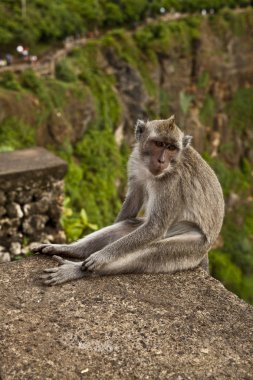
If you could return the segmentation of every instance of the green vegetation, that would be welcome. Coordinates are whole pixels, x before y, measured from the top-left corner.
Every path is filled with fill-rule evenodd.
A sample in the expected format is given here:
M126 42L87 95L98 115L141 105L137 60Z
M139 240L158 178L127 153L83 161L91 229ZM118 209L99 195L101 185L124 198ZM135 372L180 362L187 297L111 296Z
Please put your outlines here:
M115 141L115 132L118 126L123 123L125 110L118 88L123 75L130 81L138 77L149 100L147 107L144 111L150 117L167 117L170 109L175 110L175 100L182 120L186 120L192 106L201 104L199 118L207 132L213 130L215 117L220 110L218 102L212 90L212 74L206 71L201 73L198 78L193 78L195 90L189 87L180 89L177 94L168 93L162 79L153 75L160 72L161 57L172 61L176 65L179 60L191 60L194 45L201 37L200 31L204 22L208 22L211 29L225 44L228 33L233 33L238 36L246 35L253 26L253 12L234 15L230 10L224 10L206 20L197 15L182 20L167 23L159 20L147 24L131 32L124 30L123 25L131 26L149 16L159 14L160 7L190 12L198 11L204 8L217 10L224 6L248 5L248 1L165 1L104 1L59 0L45 4L43 0L37 0L28 4L26 16L21 17L20 2L12 1L2 1L0 7L0 42L8 47L19 41L47 46L71 34L76 35L88 30L118 27L101 35L98 39L90 38L84 48L76 48L56 66L55 78L38 77L32 68L16 75L8 71L0 75L0 101L2 109L0 127L0 151L34 146L38 141L68 161L68 171L65 182L66 201L64 214L61 221L70 242L82 235L112 222L118 212L124 193L126 178L126 164L130 148L125 140L118 146ZM252 168L245 158L240 157L236 166L228 159L234 155L236 140L244 141L244 136L252 132L252 115L253 89L241 87L227 103L224 111L228 118L228 128L234 138L218 147L218 157L212 158L210 145L207 140L205 157L216 172L221 182L226 200L230 198L231 192L237 195L240 201L228 209L222 232L223 245L210 253L212 273L230 289L249 302L253 303L252 291L253 287L253 210L249 202L253 187ZM84 111L90 115L88 124L83 125ZM7 18L15 9L15 18ZM138 96L132 102L138 102ZM222 50L215 53L222 55Z
M186 115L188 111L193 99L193 96L188 94L183 91L181 91L179 95L179 102L181 110L185 116L185 113Z
M35 145L35 130L31 128L31 125L27 124L14 116L3 121L0 125L0 142L1 140L0 149L1 151L19 149L25 147L30 147Z
M74 241L82 237L88 233L98 229L97 225L93 224L89 222L87 214L83 208L79 213L73 211L73 210L70 206L71 202L70 198L65 198L63 214L61 218L61 224L66 234L68 242Z
M19 42L32 47L38 44L42 45L54 42L61 41L66 37L79 35L85 32L100 29L124 26L131 27L142 21L147 17L155 17L160 15L160 9L163 8L167 11L188 12L199 12L203 9L217 11L225 7L243 7L250 4L252 0L202 0L201 2L197 0L186 0L182 1L170 0L121 0L117 1L97 0L56 0L46 2L42 0L34 0L31 2L27 2L27 6L22 8L22 3L18 0L2 0L0 4L0 44L7 49Z
M227 111L229 114L231 119L230 126L234 129L241 135L248 130L252 130L253 110L252 104L253 104L253 88L240 88L236 93L234 97L227 107Z
M212 96L208 95L205 98L203 105L202 109L201 107L200 118L201 122L205 125L212 125L215 111L215 102Z

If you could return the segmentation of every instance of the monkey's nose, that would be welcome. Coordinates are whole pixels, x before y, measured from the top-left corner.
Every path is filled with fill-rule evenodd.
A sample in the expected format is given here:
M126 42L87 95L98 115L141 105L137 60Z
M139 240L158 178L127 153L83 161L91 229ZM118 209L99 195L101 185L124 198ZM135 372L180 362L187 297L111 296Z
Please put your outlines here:
M164 164L165 162L165 160L161 158L159 158L158 161L160 164Z

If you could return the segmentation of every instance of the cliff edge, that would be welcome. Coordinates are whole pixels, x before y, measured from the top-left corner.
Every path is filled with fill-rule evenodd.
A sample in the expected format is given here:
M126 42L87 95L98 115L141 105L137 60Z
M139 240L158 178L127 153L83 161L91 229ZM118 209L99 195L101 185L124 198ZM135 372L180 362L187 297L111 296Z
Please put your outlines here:
M172 275L136 275L89 278L55 287L43 287L37 277L42 269L52 265L51 258L34 257L25 260L0 265L0 322L0 355L0 376L1 380L28 379L177 379L253 379L253 308L225 289L222 284L210 277L200 269Z

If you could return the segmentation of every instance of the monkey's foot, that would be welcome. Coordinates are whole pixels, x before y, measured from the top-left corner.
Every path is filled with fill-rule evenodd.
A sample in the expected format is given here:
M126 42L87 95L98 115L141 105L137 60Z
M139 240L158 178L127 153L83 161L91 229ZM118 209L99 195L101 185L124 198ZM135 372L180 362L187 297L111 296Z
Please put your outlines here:
M67 260L64 259L58 256L53 256L53 257L60 265L57 267L46 269L43 271L46 273L39 278L42 279L44 284L48 286L61 284L69 281L79 279L85 276L87 276L87 272L84 271L81 267L82 262L74 262Z
M110 263L112 261L106 255L99 252L98 252L91 254L82 264L82 270L86 271L97 272L98 272L99 274L100 270L104 269L105 265Z
M59 254L67 254L69 249L68 250L68 245L62 244L52 244L48 243L46 244L40 244L33 247L31 249L32 252L38 254L42 254L40 253L52 255Z

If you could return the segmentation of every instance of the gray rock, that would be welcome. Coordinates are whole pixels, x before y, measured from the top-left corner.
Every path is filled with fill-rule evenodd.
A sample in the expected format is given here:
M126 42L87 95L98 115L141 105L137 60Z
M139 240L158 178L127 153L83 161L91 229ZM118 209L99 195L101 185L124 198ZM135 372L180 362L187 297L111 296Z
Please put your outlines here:
M33 204L29 203L30 204L25 204L23 207L23 211L25 216L29 216L32 215L32 208Z
M21 253L21 244L18 242L12 242L10 246L10 250L11 254L15 256L16 255L20 255Z
M0 205L4 205L7 199L6 195L5 194L1 189L0 192Z
M0 263L9 262L11 259L10 253L6 251L0 251Z
M6 208L2 206L0 206L0 218L6 214Z
M6 191L6 190L10 190L12 188L13 184L13 182L8 180L3 180L5 181L1 181L0 184L0 189Z
M44 230L45 226L45 225L48 220L49 219L47 215L34 215L24 220L23 225L22 224L24 233L28 234L29 235L34 235L39 231L40 231Z
M9 204L6 207L8 215L11 218L16 218L21 219L24 215L20 205L17 203L14 202Z
M50 194L46 194L48 195L44 195L40 200L36 202L35 207L37 213L44 213L48 211L50 203L51 203L51 198L52 198Z
M33 194L31 190L27 191L21 190L23 191L19 191L16 196L16 200L19 204L24 205L22 204L28 203L32 201Z
M16 195L17 195L16 191L11 191L7 193L8 201L10 202L14 202L16 199Z
M11 218L5 217L5 218L0 220L0 225L1 229L8 229L10 227L15 228L19 226L20 224L20 219L16 218Z
M23 208L24 214L27 216L29 216L37 214L43 214L47 212L49 208L52 201L52 199L51 195L46 195L48 196L45 196L41 199L35 202L29 203L24 205Z

